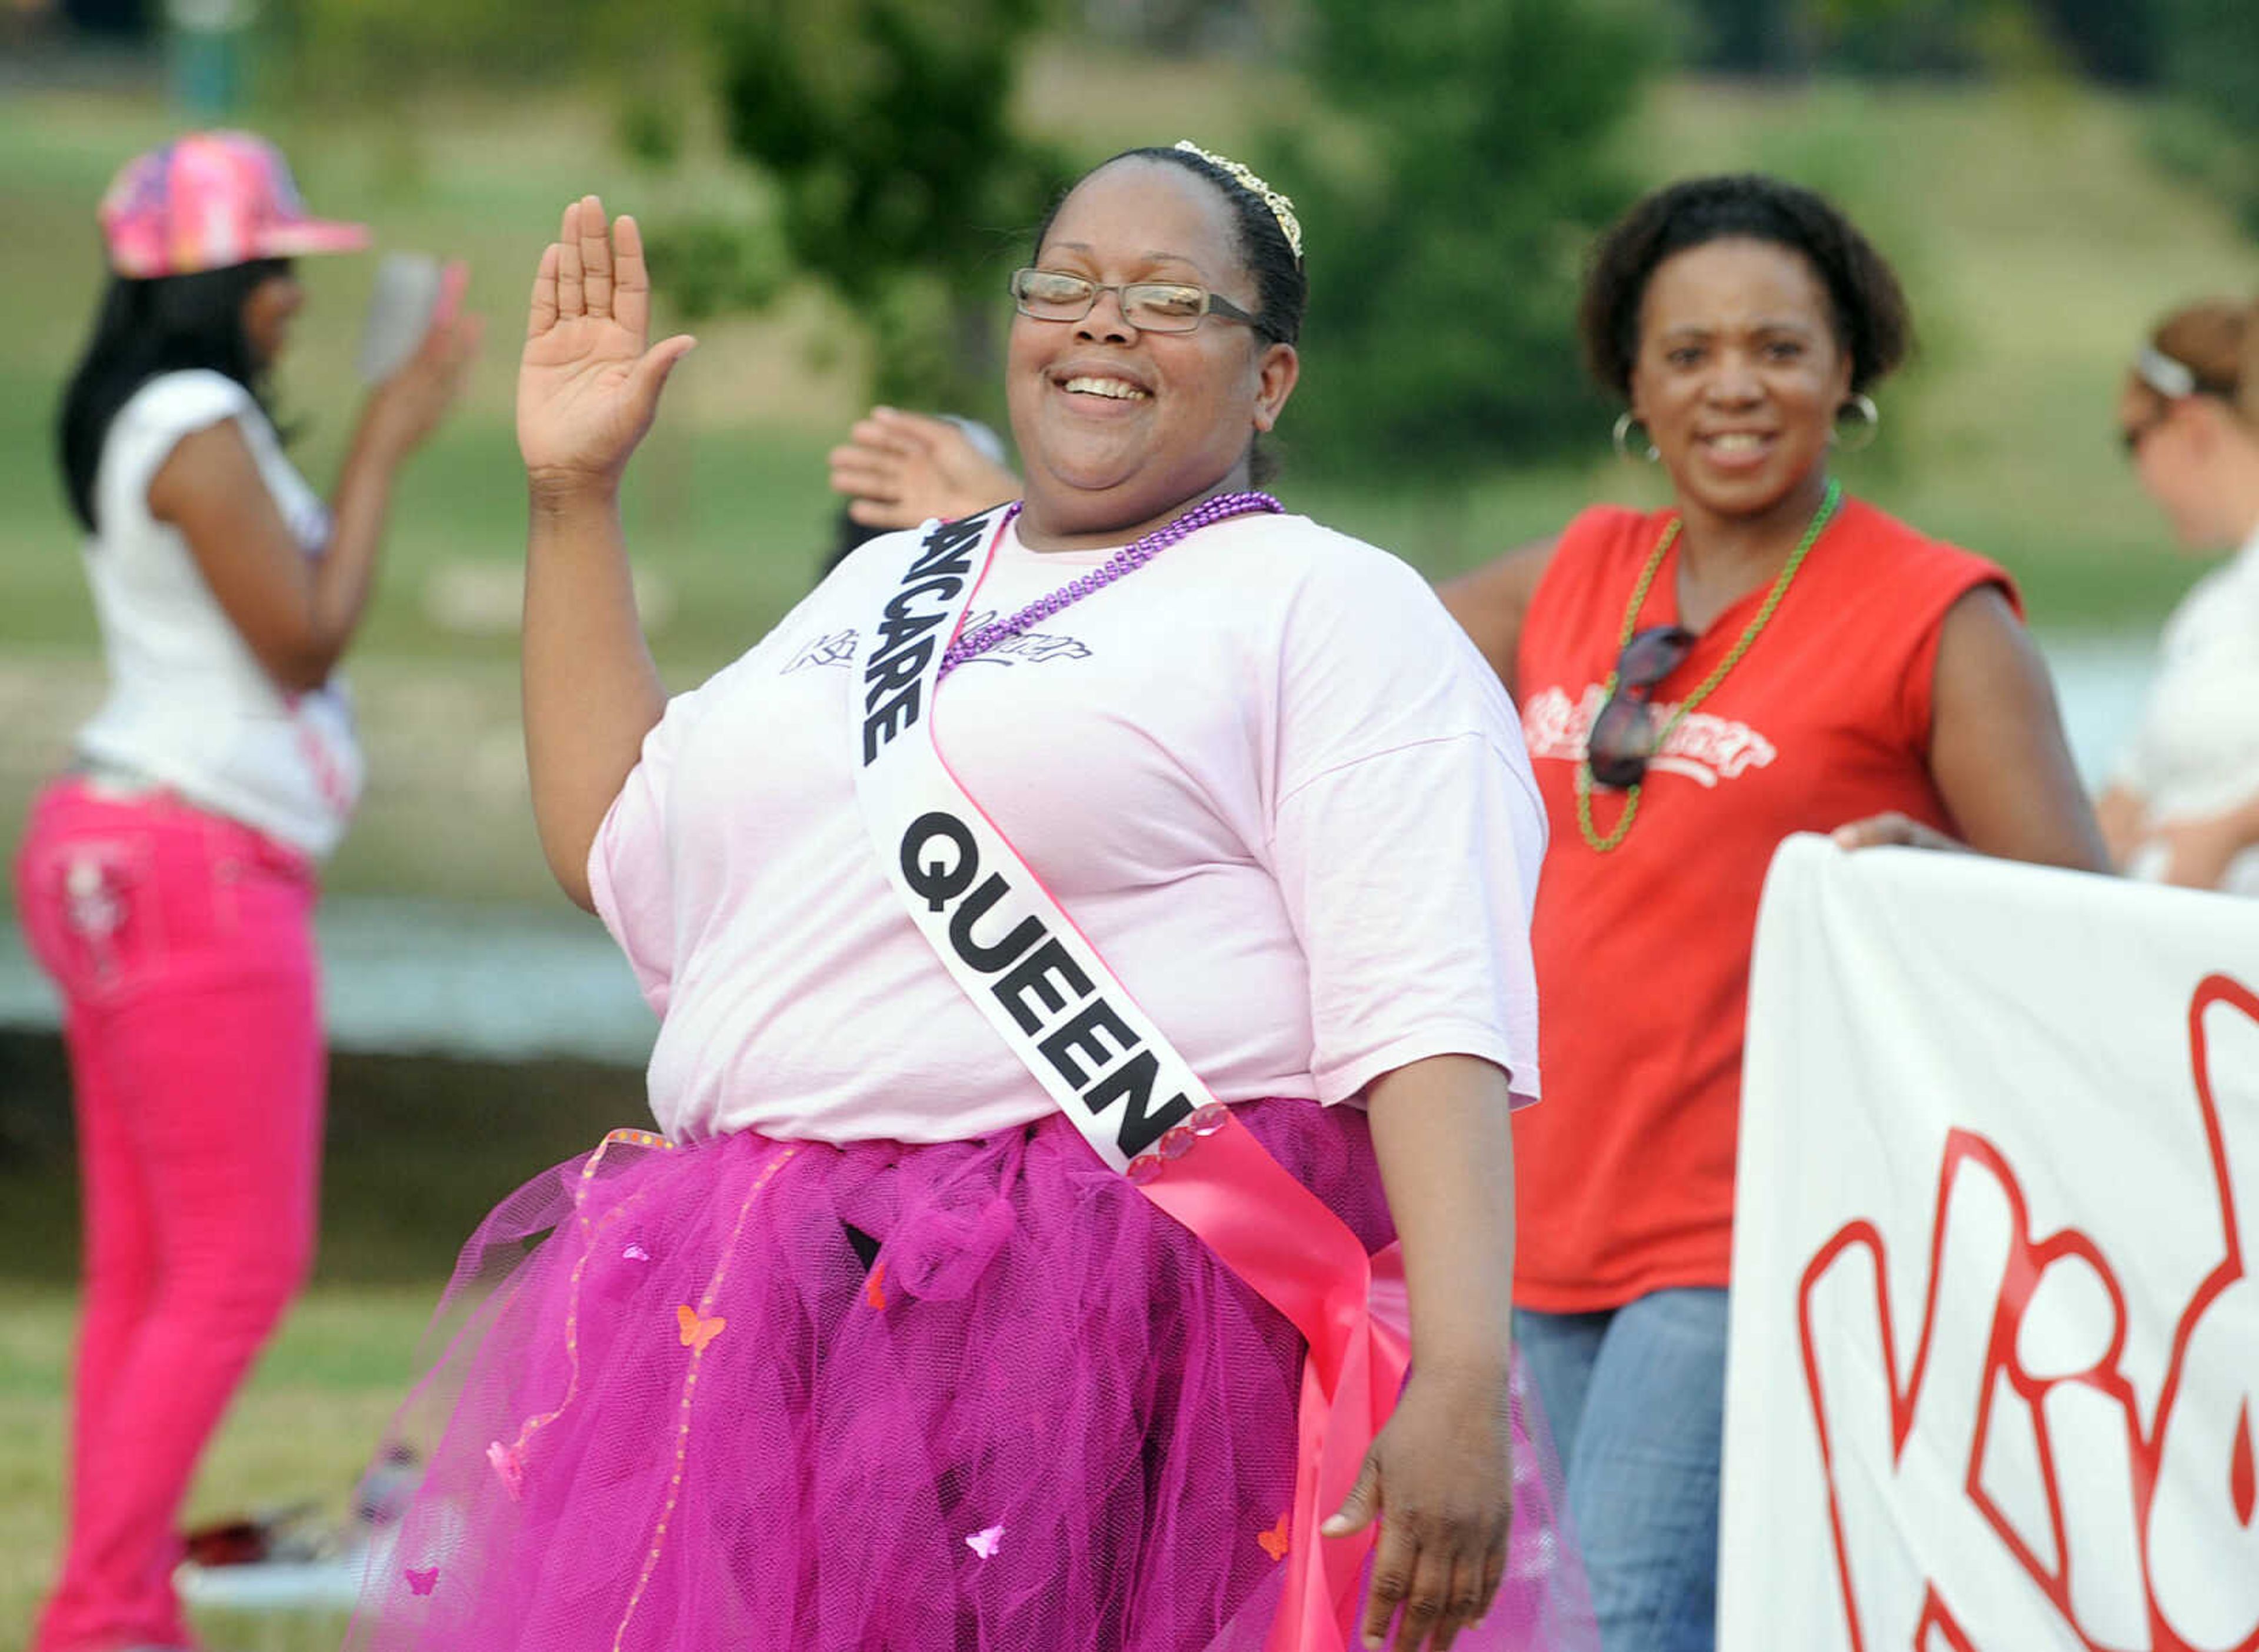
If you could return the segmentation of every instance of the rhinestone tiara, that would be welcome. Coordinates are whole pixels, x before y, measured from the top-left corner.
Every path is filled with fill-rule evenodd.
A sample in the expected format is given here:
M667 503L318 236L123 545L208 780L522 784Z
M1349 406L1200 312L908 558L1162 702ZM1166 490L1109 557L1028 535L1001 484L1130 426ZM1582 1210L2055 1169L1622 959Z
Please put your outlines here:
M1179 139L1173 146L1176 151L1192 154L1228 174L1240 186L1261 198L1275 217L1299 265L1302 258L1302 233L1291 198L1274 189L1244 165L1206 150L1188 139Z

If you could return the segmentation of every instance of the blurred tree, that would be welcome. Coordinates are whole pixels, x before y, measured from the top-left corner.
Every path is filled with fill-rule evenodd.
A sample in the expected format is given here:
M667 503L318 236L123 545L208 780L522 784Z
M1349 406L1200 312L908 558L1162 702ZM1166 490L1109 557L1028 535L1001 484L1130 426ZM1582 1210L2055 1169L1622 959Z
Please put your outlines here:
M1334 471L1472 470L1511 458L1591 445L1607 417L1582 379L1570 324L1583 252L1594 232L1628 203L1634 190L1607 151L1643 89L1649 57L1641 13L1591 0L1436 0L1381 7L1365 0L1308 0L1308 65L1323 105L1308 125L1282 139L1281 179L1293 179L1308 240L1313 295L1305 337L1312 356L1286 429L1289 443Z
M2165 78L2175 102L2158 133L2168 160L2206 182L2236 208L2250 233L2259 237L2259 0L2164 0Z
M2156 71L2159 0L1681 0L1692 25L1689 59L1699 67L1731 73L1774 75L1824 69L1860 75L1901 75L1976 73L2022 66L2033 40L2047 40L2091 75L2115 83L2142 84Z
M414 94L474 76L481 86L546 83L592 73L618 103L621 146L658 173L674 166L684 147L686 82L711 89L727 143L771 184L772 218L650 213L646 231L672 300L686 318L769 304L802 276L820 281L866 322L873 335L874 391L884 398L976 409L994 402L1002 283L1023 234L1065 179L1064 163L1009 126L1015 67L1045 5L1039 0L689 0L676 5L627 6L603 0L274 0L270 25L291 77L282 94L300 109L386 113L403 179L416 181Z
M2139 86L2153 83L2159 71L2164 28L2160 0L2035 0L2039 10L2051 29L2088 75L2112 85Z
M261 20L286 66L289 83L274 89L303 109L343 110L396 110L408 94L426 87L467 82L505 86L553 82L559 72L599 63L635 64L656 48L665 49L682 25L680 8L620 6L603 0L267 0Z
M1186 57L1209 52L1244 50L1278 31L1279 20L1265 14L1280 9L1277 0L1082 0L1080 8L1085 25L1098 39L1119 41L1164 55Z
M1800 0L1684 0L1684 9L1692 20L1687 60L1697 68L1726 73L1769 75L1799 72L1809 64L1809 45L1801 36Z
M1856 75L1930 76L1971 73L1985 67L1984 39L2005 14L2028 15L2024 0L1811 0L1817 55L1828 68Z
M152 32L155 21L155 7L146 0L60 0L58 10L74 26L89 33L125 39L140 39ZM40 8L34 6L28 9L35 12Z
M874 335L876 392L882 397L959 408L985 406L994 399L1002 280L1022 250L1018 240L1067 175L1060 158L1012 131L1008 119L1017 56L1040 15L1042 0L960 0L944 8L923 0L717 0L713 23L727 137L733 149L759 167L778 186L781 240L792 264L822 280L869 324Z

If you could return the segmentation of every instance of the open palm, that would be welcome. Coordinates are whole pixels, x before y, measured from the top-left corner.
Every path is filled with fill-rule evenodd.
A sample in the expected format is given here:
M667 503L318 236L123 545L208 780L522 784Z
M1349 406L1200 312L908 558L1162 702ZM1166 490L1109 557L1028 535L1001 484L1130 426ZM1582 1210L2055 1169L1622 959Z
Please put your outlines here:
M536 482L614 484L652 422L666 378L695 341L679 335L646 349L650 301L649 280L638 227L629 216L608 226L602 202L589 195L566 208L559 240L545 249L533 287L518 385L517 421L522 458Z

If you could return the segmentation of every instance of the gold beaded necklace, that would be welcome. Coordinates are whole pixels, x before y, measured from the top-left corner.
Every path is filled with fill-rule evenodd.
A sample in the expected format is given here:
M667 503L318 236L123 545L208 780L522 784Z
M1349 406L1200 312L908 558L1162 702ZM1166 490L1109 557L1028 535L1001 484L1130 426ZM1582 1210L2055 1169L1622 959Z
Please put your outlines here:
M1674 710L1655 737L1655 751L1659 753L1678 724L1716 689L1763 631L1806 558L1837 509L1841 497L1840 481L1830 477L1821 502L1761 606L1728 655ZM1611 852L1626 838L1637 813L1644 782L1635 783L1626 792L1623 811L1613 830L1603 837L1594 824L1592 801L1593 784L1587 731L1588 751L1573 773L1578 820L1583 840L1597 853ZM1681 518L1674 516L1661 535L1637 581L1627 609L1619 640L1619 658L1634 634L1638 616L1665 556L1680 532ZM1601 691L1602 706L1616 691L1620 671L1613 667Z

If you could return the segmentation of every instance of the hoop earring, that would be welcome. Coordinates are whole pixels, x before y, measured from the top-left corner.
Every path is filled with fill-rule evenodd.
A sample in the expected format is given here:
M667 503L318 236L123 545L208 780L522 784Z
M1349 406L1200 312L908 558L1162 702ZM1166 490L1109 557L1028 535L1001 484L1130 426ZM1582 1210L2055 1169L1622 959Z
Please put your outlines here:
M1872 445L1878 435L1881 420L1879 409L1871 396L1860 392L1851 396L1837 412L1835 427L1831 431L1830 442L1845 454L1859 452ZM1853 438L1847 438L1842 424L1845 414L1856 415Z
M1619 458L1628 462L1634 457L1630 444L1631 432L1635 427L1639 429L1644 447L1642 456L1650 463L1659 461L1660 454L1646 431L1628 409L1615 421L1612 430L1612 443Z

